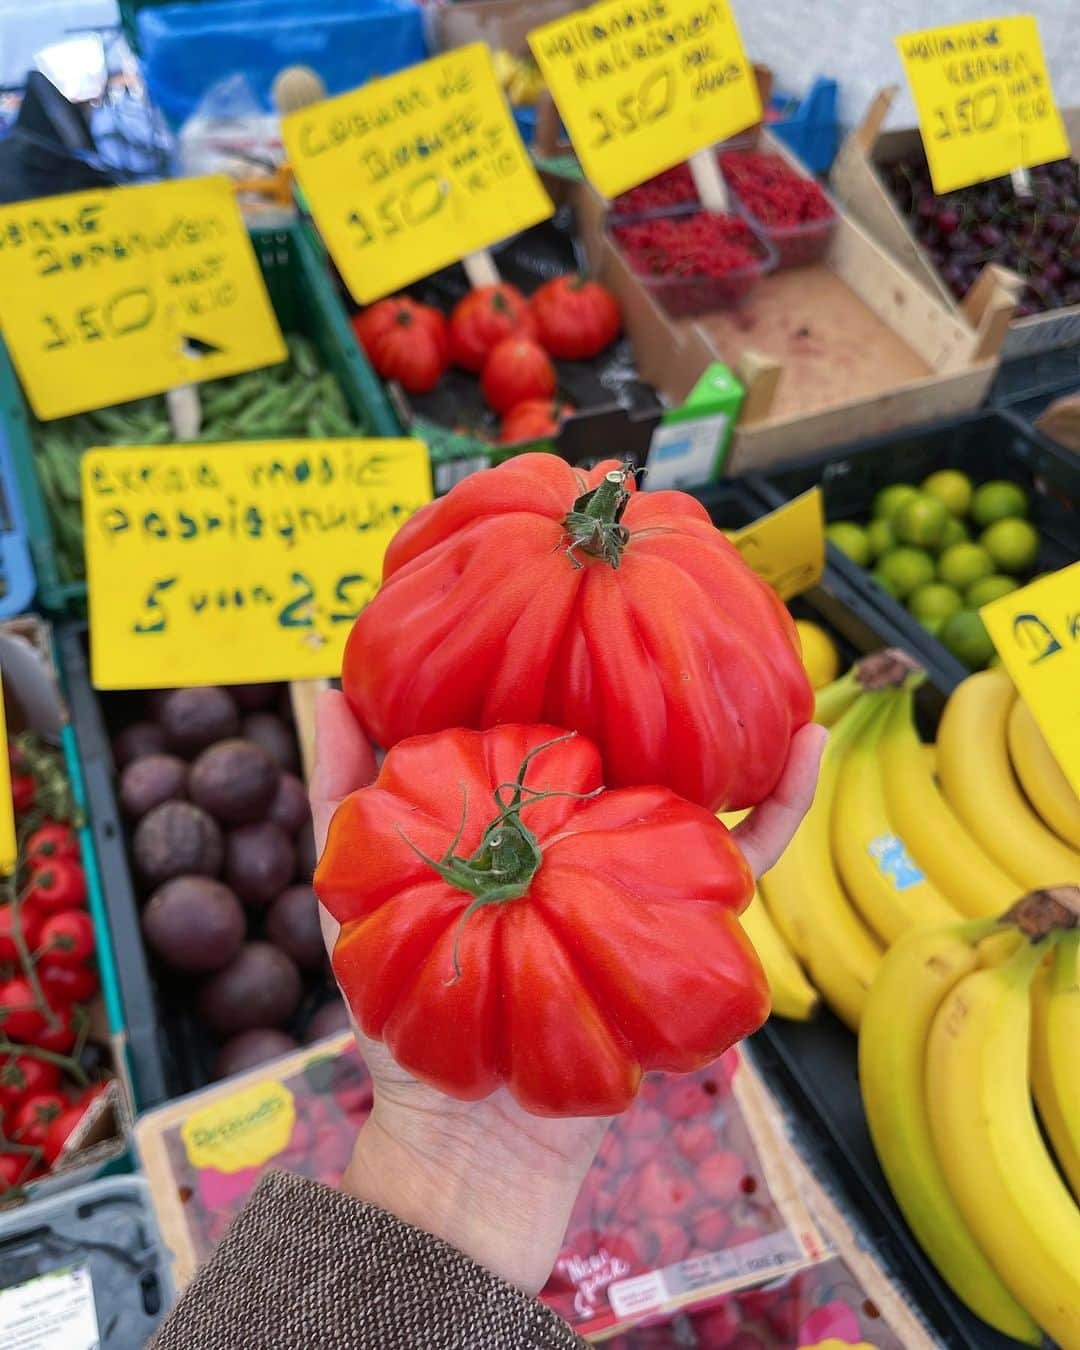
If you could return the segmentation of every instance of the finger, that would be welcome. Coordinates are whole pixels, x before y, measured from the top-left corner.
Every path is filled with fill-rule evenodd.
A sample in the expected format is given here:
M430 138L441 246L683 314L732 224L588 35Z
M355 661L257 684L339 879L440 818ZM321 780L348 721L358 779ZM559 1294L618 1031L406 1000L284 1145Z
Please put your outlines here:
M825 728L813 723L803 726L792 740L785 769L773 794L758 806L732 832L756 878L770 869L790 842L813 800L822 755L829 734Z
M317 854L321 854L333 813L346 795L372 782L377 773L373 751L347 704L344 694L330 689L320 696L316 714L316 759L310 789Z

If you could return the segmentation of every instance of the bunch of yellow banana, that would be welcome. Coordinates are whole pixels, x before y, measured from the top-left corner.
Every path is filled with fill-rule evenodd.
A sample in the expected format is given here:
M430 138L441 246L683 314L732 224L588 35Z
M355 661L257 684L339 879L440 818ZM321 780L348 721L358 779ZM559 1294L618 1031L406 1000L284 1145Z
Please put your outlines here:
M859 1076L863 1100L880 1165L914 1234L949 1286L977 1315L1005 1334L1035 1346L1048 1334L1065 1350L1080 1349L1080 1077L1076 1060L1080 1042L1079 930L1080 889L1072 888L1025 898L1009 915L1019 924L996 935L994 919L915 928L893 946L883 960L865 1005L859 1036ZM1050 1153L1036 1120L1031 1093L1054 1152Z
M855 1030L883 951L917 925L999 916L1027 889L1080 882L1080 805L1004 671L992 670L971 677L955 690L941 720L937 747L921 742L916 726L915 690L922 672L900 652L881 652L864 659L817 694L815 720L833 728L814 805L785 855L762 880L746 921L774 989L774 1011L781 1016L807 1018L814 1010L813 988L842 1020Z
M546 87L542 74L531 56L516 57L504 48L492 53L496 76L508 98L515 107L533 105L538 101Z

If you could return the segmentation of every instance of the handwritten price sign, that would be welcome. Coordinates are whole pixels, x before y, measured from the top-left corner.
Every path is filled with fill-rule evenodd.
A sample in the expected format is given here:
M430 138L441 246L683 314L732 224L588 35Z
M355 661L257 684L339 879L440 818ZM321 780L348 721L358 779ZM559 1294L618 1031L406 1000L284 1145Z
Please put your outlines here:
M529 159L495 75L489 48L475 43L296 113L283 120L283 135L289 157L319 229L354 299L367 304L493 243L547 219L554 209Z
M51 419L163 392L180 385L232 375L285 360L284 343L228 179L215 177L70 194L0 207L0 325L30 403L39 418Z
M607 0L530 32L529 45L562 116L586 175L600 192L610 198L761 120L758 87L727 0Z
M935 193L940 194L1068 156L1071 152L1062 120L1054 100L1034 16L975 21L912 33L896 40L913 96Z
M350 625L379 588L384 552L395 532L433 495L426 447L412 440L314 440L173 447L94 449L83 455L83 517L86 543L93 683L103 689L154 688L164 676L175 686L327 678L338 674Z
M1077 692L1080 687L1080 563L1074 564L985 606L980 613L1001 660L1041 730L1060 767L1074 789L1080 796L1080 718L1077 714Z

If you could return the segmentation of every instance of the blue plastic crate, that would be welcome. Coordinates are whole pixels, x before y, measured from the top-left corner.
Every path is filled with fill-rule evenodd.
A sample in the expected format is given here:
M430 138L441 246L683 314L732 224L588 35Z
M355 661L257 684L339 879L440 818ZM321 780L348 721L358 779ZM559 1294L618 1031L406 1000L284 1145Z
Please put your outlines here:
M801 159L814 174L824 174L830 168L838 147L839 129L837 117L838 87L836 81L819 76L800 102L783 93L772 93L770 109L785 115L768 122L769 130Z

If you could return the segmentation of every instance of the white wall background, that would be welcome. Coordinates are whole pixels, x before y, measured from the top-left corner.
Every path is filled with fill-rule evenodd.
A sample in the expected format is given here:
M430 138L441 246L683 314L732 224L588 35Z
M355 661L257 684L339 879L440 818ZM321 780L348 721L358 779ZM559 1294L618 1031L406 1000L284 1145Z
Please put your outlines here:
M1026 3L1004 3L1000 0L731 0L749 56L773 68L779 89L802 94L816 74L833 77L840 83L840 118L848 128L859 121L877 89L888 82L900 84L902 92L890 115L888 126L912 126L915 118L893 37L924 28L973 19L1032 13L1037 17L1056 100L1061 108L1080 105L1080 0L1030 0Z

